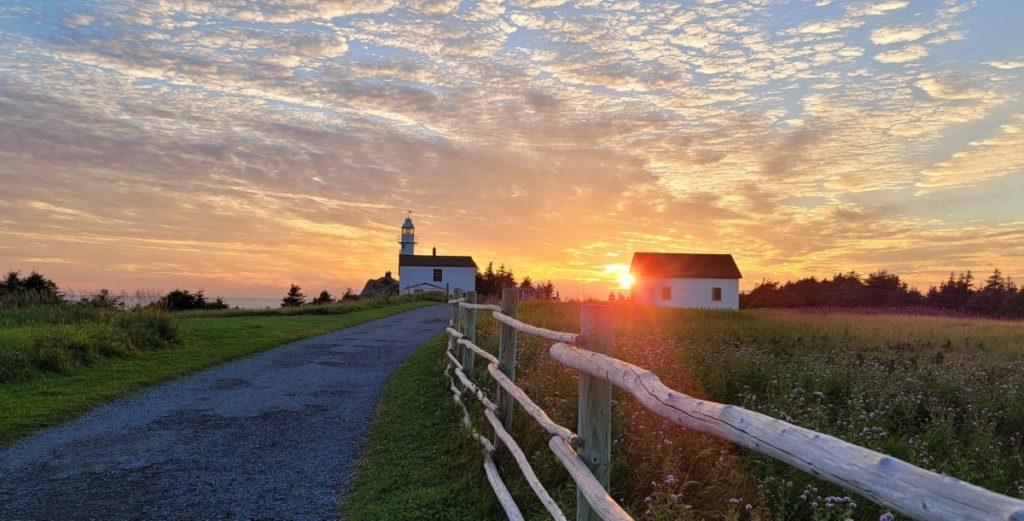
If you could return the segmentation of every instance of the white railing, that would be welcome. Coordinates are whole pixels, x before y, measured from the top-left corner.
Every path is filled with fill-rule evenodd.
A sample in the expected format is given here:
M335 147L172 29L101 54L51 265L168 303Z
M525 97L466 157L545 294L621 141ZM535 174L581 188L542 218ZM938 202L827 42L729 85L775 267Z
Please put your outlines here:
M509 520L524 519L499 475L491 455L497 450L509 450L535 494L554 519L567 519L537 478L522 450L508 432L512 417L512 403L516 403L551 435L548 446L577 484L577 519L632 520L627 512L608 495L611 427L611 385L618 387L633 395L646 409L681 426L725 439L788 464L918 520L989 520L1024 521L1024 502L916 466L843 440L739 407L697 399L666 387L653 372L611 357L612 337L611 307L599 305L583 305L580 335L544 329L518 321L518 291L505 289L501 306L476 304L474 293L448 301L452 309L447 356L455 401L464 407L463 422L484 449L486 474ZM578 435L552 421L515 382L516 333L520 332L555 341L550 348L551 359L580 372L580 385ZM498 356L476 345L476 310L490 311L501 326ZM496 435L493 443L474 430L462 397L468 393L484 404L484 414ZM498 403L492 402L472 380L477 355L488 361L487 372L498 384Z

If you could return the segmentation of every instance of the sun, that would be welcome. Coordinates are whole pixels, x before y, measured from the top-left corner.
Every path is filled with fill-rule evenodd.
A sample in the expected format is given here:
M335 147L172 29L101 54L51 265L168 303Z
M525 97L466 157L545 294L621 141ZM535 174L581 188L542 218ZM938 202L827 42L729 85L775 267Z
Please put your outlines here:
M614 280L618 283L618 287L613 289L630 289L635 282L634 277L630 272L630 265L626 264L608 264L603 267L603 274L607 279Z
M627 272L623 274L618 277L618 281L622 289L630 289L634 282L635 282L635 278L632 274Z

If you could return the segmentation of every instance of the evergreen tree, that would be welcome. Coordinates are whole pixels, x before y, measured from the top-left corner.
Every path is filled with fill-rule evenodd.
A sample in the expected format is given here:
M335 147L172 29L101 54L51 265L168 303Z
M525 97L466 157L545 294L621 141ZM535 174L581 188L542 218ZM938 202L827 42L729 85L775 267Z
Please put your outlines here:
M19 305L46 304L53 304L61 302L63 297L57 286L53 281L34 271L27 277L21 279L19 271L9 271L0 282L0 304Z
M538 290L539 298L543 298L545 300L555 300L555 288L552 282L550 280L545 283L539 285L537 289Z
M309 303L315 305L320 305L329 304L335 302L334 297L326 290L322 290L320 294Z
M303 305L305 302L305 295L301 292L301 288L297 285L291 284L288 292L282 300L281 307L295 307Z
M482 274L478 271L476 275L476 290L479 295L492 295L496 294L496 276L493 265L493 262L489 262L485 270Z

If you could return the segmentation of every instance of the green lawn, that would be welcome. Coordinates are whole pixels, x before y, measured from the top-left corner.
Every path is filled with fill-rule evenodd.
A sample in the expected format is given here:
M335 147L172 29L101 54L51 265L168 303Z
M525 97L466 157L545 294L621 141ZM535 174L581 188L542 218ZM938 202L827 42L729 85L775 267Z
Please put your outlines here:
M0 385L0 446L7 445L41 428L57 425L80 415L94 406L149 386L290 342L436 303L406 300L379 306L371 306L337 314L275 315L250 316L198 315L177 319L181 337L181 344L135 353L128 357L99 358L69 374L45 373L26 380L8 381Z
M341 508L343 514L348 521L392 519L411 520L473 520L502 518L503 514L495 509L496 501L484 475L479 444L462 428L460 408L455 403L443 377L445 340L443 335L430 341L410 356L398 370L383 393L376 419L371 427L363 458Z

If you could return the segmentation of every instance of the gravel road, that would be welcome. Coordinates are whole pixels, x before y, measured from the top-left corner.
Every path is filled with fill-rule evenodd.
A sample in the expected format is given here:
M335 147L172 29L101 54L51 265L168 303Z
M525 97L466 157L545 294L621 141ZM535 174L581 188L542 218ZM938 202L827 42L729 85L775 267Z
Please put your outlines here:
M290 344L183 378L97 408L77 420L40 433L0 451L0 520L138 519L271 519L292 520L337 519L337 504L359 458L366 430L387 379L411 351L443 330L450 312L445 305L419 309Z

